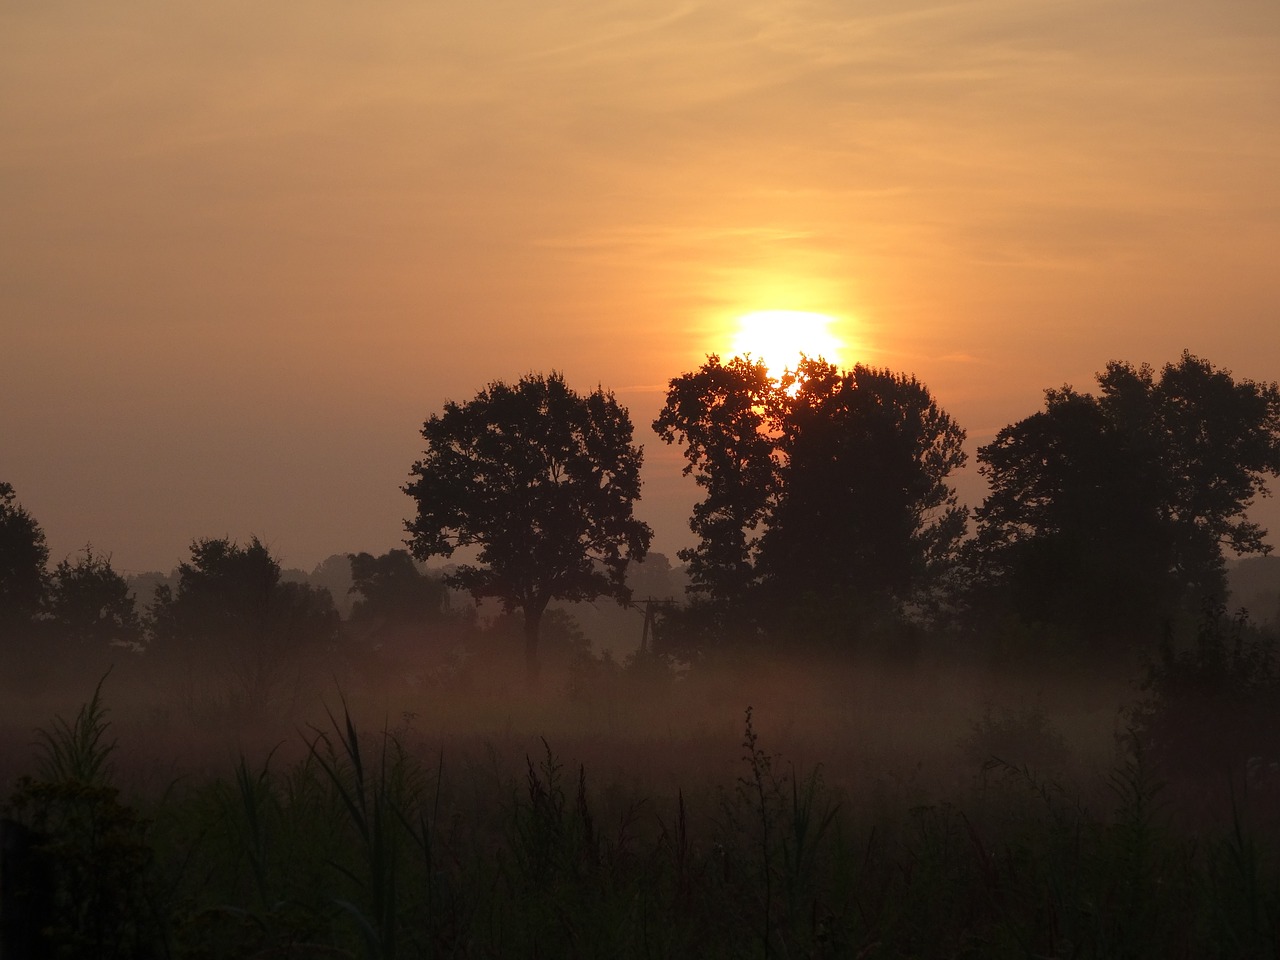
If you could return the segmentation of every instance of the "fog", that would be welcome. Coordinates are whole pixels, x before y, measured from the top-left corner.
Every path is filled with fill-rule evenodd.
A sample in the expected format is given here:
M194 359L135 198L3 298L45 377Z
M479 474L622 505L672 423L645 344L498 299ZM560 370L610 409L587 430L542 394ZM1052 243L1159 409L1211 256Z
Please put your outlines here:
M260 762L273 749L282 757L300 758L317 730L331 730L329 714L348 710L366 732L390 730L413 752L463 766L491 759L514 776L543 753L542 739L565 761L584 764L598 782L621 784L654 797L709 790L740 775L745 711L749 706L765 749L803 772L821 764L827 781L865 799L925 803L968 791L980 779L988 748L1012 764L1028 764L1080 784L1100 775L1115 759L1126 707L1139 693L1121 677L997 671L976 665L934 662L903 664L777 657L680 673L661 665L650 671L562 665L546 668L537 691L527 689L514 639L505 665L494 661L454 682L424 679L400 662L368 652L358 664L332 662L297 665L269 705L247 707L233 678L147 662L146 655L130 654L111 663L103 688L124 781L146 791L162 789L173 776L226 775L241 754ZM2 718L6 784L30 769L36 755L34 726L49 727L54 716L71 718L100 679L86 664L32 681L8 670ZM1068 747L1060 756L1049 739L980 737L982 718L1007 718L1037 713Z
M370 588L350 602L328 643L299 647L262 634L251 649L235 645L99 647L45 634L43 656L7 647L0 682L0 791L10 798L4 829L11 838L64 837L72 876L100 854L63 810L85 802L126 819L139 810L146 869L123 867L125 884L163 884L145 929L103 906L123 955L139 955L133 937L170 938L179 957L206 938L216 956L261 955L283 943L355 953L362 922L332 912L337 896L364 917L379 915L378 876L403 886L403 901L382 936L406 956L438 955L456 923L509 956L511 935L485 925L487 911L538 911L536 891L565 881L538 864L589 850L588 868L649 893L686 882L706 903L662 922L688 922L675 955L706 955L699 931L732 908L731 956L760 940L816 937L807 911L831 901L831 923L858 925L860 898L880 896L908 911L875 935L912 939L922 897L914 867L953 848L961 872L945 889L967 891L983 877L988 847L1057 857L1057 837L1100 870L1103 890L1130 869L1128 830L1195 877L1226 877L1233 836L1266 846L1277 831L1274 762L1262 751L1276 728L1237 708L1271 683L1276 623L1218 619L1179 639L1180 651L1242 650L1254 667L1224 685L1186 689L1171 681L1179 661L1147 647L1124 659L1066 655L1042 632L1033 658L998 637L941 629L915 632L911 643L825 650L799 636L742 634L693 659L667 651L679 607L662 607L646 627L642 609L577 604L552 609L543 620L542 670L534 683L526 673L519 618L450 593L423 624L396 627L385 615L369 619ZM597 921L592 873L562 892L569 910L536 944L571 942ZM1233 569L1237 595L1276 600L1274 561ZM91 783L60 787L50 777L56 754L106 761ZM790 876L814 886L798 917L767 891ZM335 573L330 563L280 579L294 597ZM1038 882L1008 853L1010 889L1032 895ZM465 899L415 913L440 894L436 887L472 889ZM835 900L844 870L861 893L848 902ZM1213 893L1213 903L1239 903L1240 892L1232 885ZM429 596L437 596L439 571L418 570ZM19 847L7 848L5 872L20 876ZM287 890L300 899L295 916L276 907ZM655 585L682 572L658 560ZM629 923L615 934L633 946L643 938ZM30 797L51 797L47 811L32 813ZM1090 904L1097 891L1083 878L1080 896ZM771 918L759 932L761 902ZM1250 740L1241 720L1263 733Z

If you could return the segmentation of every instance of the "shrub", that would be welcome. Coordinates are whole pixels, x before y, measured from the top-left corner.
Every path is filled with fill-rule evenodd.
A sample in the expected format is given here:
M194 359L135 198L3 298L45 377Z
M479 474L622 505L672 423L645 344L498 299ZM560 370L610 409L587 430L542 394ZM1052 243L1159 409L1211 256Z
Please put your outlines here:
M1229 617L1222 603L1212 603L1204 611L1192 646L1178 651L1169 637L1162 643L1158 660L1149 667L1143 686L1148 695L1133 711L1132 724L1149 755L1170 775L1198 779L1218 779L1225 773L1234 778L1242 776L1251 757L1270 761L1280 758L1280 672L1277 664L1275 640L1252 625L1244 612Z
M981 719L971 724L970 734L961 743L967 757L976 763L984 764L994 759L1011 766L1026 766L1034 768L1059 768L1069 760L1069 750L1063 737L1050 721L1040 705L1028 706L1017 709L997 708L988 703Z
M119 792L110 782L112 771L108 758L115 746L104 739L109 725L101 699L101 680L89 702L82 707L73 723L57 717L51 730L39 730L42 755L37 778L22 777L9 800L6 811L16 824L5 829L22 840L20 868L27 884L17 892L24 908L23 937L46 957L142 958L155 954L160 930L149 880L152 852L147 837L147 822L119 799Z

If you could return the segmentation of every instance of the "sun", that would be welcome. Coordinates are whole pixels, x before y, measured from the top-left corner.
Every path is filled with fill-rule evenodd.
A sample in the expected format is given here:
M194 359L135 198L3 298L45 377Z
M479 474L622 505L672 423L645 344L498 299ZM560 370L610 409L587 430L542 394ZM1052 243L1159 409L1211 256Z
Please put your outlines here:
M831 332L830 327L835 321L833 317L821 313L787 310L767 310L750 313L739 317L730 352L738 356L749 354L754 358L762 360L772 376L780 377L785 370L794 369L802 354L812 358L821 357L839 366L845 344Z

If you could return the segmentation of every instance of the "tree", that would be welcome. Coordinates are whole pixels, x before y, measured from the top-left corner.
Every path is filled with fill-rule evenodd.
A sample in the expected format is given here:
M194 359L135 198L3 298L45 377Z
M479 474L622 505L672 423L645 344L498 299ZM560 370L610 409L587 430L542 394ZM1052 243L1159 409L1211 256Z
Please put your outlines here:
M452 556L457 548L476 548L476 560L447 575L446 582L479 598L497 598L508 612L522 611L528 677L537 680L540 620L552 600L578 601L607 595L626 601L625 570L629 560L644 558L653 533L632 514L640 492L641 448L632 444L633 427L627 411L603 388L582 397L567 387L561 374L527 375L514 386L495 381L467 403L447 402L441 415L433 415L421 429L427 451L411 469L411 480L403 489L417 504L417 516L405 523L414 557Z
M964 431L940 408L926 387L914 377L859 365L845 372L821 360L805 359L780 382L775 399L777 444L780 454L776 498L760 548L761 579L786 597L806 590L826 598L838 595L869 598L880 603L914 600L953 559L967 524L967 512L946 480L965 463Z
M280 564L255 536L247 547L226 538L195 540L190 546L191 561L179 564L177 591L170 596L164 586L159 588L153 609L159 639L191 642L210 647L237 647L250 645L264 637L270 627L271 601L281 581Z
M354 622L381 620L396 627L438 622L445 617L448 607L447 590L442 580L420 572L407 550L394 549L377 558L368 553L350 554L349 558L352 578L351 593L357 596L352 605L351 618Z
M1045 409L1003 429L977 456L991 490L977 513L979 529L974 551L985 582L1024 620L1087 629L1103 643L1123 634L1154 636L1173 620L1193 616L1206 600L1221 600L1225 594L1224 546L1242 554L1268 552L1264 530L1246 517L1255 497L1267 495L1265 477L1280 474L1280 388L1233 377L1185 351L1178 362L1165 365L1158 378L1151 367L1113 361L1098 377L1100 395L1081 393L1068 386L1046 392Z
M779 391L762 361L734 356L725 364L713 353L699 370L670 380L666 404L652 427L665 442L684 444L687 463L682 471L707 492L702 501L694 506L689 527L700 538L697 546L680 550L677 556L687 564L691 591L721 603L743 598L754 582L759 527L769 515L777 478L774 438L769 435L771 409Z
M349 616L352 604L351 589L353 584L350 554L333 554L322 561L314 568L307 581L313 586L327 590L332 597L337 610L342 618Z
M91 545L73 563L64 558L55 569L50 586L48 606L49 618L57 636L75 643L106 648L112 645L137 644L141 638L141 624L127 581L112 568L109 557L94 554Z
M191 544L191 561L180 564L176 594L166 585L159 586L152 609L152 632L162 649L183 650L200 663L229 670L249 704L260 707L268 703L294 665L324 652L337 636L338 618L329 591L300 583L282 582L280 564L256 536L244 547L226 538L198 540Z
M774 382L761 362L737 357L724 364L713 354L699 371L671 380L666 405L653 427L665 441L685 444L686 468L708 493L694 509L690 524L701 543L679 555L689 563L692 592L707 598L713 608L697 618L701 625L728 625L726 608L739 608L753 599L779 625L806 609L839 607L838 620L847 621L846 613L890 608L917 598L955 552L968 518L946 478L964 462L964 432L937 405L927 389L914 378L858 365L845 372L820 359L803 358L795 371Z
M47 563L48 553L44 534L37 522L16 500L16 494L11 484L0 480L0 638L26 632L42 610L48 583Z

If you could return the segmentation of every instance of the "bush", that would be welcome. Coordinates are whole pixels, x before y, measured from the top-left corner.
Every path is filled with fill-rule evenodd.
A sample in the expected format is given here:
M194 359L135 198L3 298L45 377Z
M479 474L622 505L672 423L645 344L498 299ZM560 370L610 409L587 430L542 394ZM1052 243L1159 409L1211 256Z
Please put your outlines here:
M12 911L22 930L15 934L39 956L113 958L140 958L156 954L161 925L156 918L154 891L149 883L152 852L146 836L148 823L119 799L119 791L112 785L109 758L115 744L104 741L108 723L99 683L91 700L82 707L73 723L57 717L51 730L39 730L42 754L38 778L21 778L7 804L6 833L20 842L20 849L5 850L15 858L12 865L25 882L15 893L23 911Z
M1270 762L1280 758L1280 673L1277 668L1275 639L1254 627L1243 612L1229 617L1222 603L1207 606L1190 649L1177 650L1169 637L1162 644L1158 660L1150 666L1143 686L1148 695L1133 712L1132 725L1148 753L1168 775L1205 780L1242 777L1250 760Z

